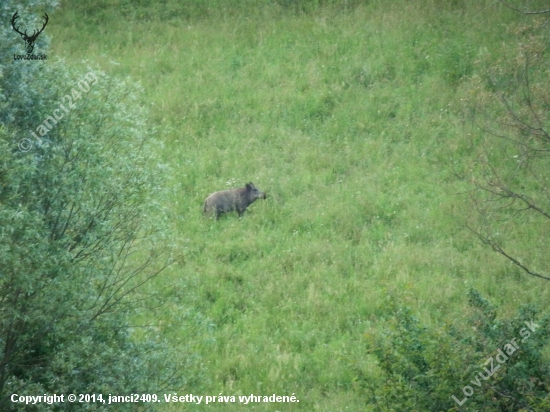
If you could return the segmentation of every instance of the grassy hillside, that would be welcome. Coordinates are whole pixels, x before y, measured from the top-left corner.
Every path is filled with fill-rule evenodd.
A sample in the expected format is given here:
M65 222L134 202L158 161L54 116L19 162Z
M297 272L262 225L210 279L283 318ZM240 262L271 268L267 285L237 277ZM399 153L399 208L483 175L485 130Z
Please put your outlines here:
M84 4L66 1L50 18L51 58L63 57L73 65L86 58L109 73L128 76L145 86L144 101L165 145L158 148L172 169L170 198L160 200L170 207L183 258L150 287L175 291L178 299L148 319L176 345L188 345L196 356L188 370L188 386L174 389L180 394L296 394L300 404L189 406L184 410L333 411L377 410L366 402L367 394L356 384L358 376L381 379L376 363L367 352L368 339L382 330L394 304L406 306L435 330L450 322L460 330L472 327L464 321L467 290L472 286L499 307L499 315L512 314L521 303L530 302L549 308L550 292L538 279L531 278L483 245L462 225L469 214L468 185L456 177L456 171L468 167L482 138L479 129L463 116L479 84L484 85L486 69L514 52L519 38L514 30L529 20L493 1L358 1L299 10L287 1L273 5L194 3L106 0ZM241 186L251 180L270 197L252 205L242 220L231 214L217 222L202 218L202 202L212 191ZM456 382L457 394L464 383Z

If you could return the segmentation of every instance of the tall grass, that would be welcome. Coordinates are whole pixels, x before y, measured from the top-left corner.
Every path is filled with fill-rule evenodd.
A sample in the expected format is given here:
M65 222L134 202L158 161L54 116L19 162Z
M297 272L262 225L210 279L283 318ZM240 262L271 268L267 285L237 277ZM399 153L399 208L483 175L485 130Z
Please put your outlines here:
M256 405L255 410L373 410L355 381L360 374L379 380L378 368L366 352L365 339L379 328L393 301L409 307L435 328L449 321L461 326L468 287L475 287L508 314L522 302L535 302L548 308L548 291L478 243L461 224L469 203L461 193L468 187L456 179L455 170L468 162L481 136L477 128L464 120L463 110L471 97L471 81L482 77L484 69L513 48L517 40L511 29L526 19L495 2L371 1L297 2L282 0L275 2L199 2L106 0L87 5L68 2L51 18L52 56L63 56L76 63L88 58L110 73L130 76L144 85L153 120L161 129L164 146L157 148L172 167L171 197L162 200L171 207L173 223L179 233L185 262L167 272L156 287L176 287L181 304L167 307L160 320L162 333L194 345L198 359L185 388L173 388L180 394L297 394L300 404ZM213 191L240 186L249 180L268 193L270 199L254 203L242 220L229 215L216 222L202 218L202 201ZM196 406L188 410L243 410L242 404Z

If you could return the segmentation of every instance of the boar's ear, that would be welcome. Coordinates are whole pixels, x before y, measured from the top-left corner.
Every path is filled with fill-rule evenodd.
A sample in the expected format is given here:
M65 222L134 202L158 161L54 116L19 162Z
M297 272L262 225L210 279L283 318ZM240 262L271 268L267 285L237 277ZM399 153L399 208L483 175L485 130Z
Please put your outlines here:
M255 187L254 186L251 182L246 184L246 188L247 190L251 190Z

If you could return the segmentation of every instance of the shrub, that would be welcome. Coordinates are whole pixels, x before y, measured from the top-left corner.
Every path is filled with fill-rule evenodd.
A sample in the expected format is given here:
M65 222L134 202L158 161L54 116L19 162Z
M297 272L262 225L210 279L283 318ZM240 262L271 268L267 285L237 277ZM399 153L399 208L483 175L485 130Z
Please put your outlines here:
M475 290L470 290L468 297L470 305L473 309L470 320L475 328L465 329L448 324L441 330L435 331L421 325L408 308L394 307L395 315L388 319L388 327L378 338L371 342L371 353L375 355L384 375L384 383L362 380L361 387L369 390L371 403L378 406L378 410L423 410L438 411L461 410L507 411L532 410L547 410L549 405L550 376L548 362L543 353L550 331L550 316L541 317L534 307L526 304L520 308L516 317L512 319L497 319L495 308ZM510 351L508 359L496 358L499 349L506 354L506 348ZM465 386L471 386L474 392L468 397L462 392ZM515 338L519 349L507 345ZM494 372L490 377L488 372Z
M3 108L0 130L0 347L0 409L6 411L18 409L10 400L11 394L78 393L126 394L155 392L182 384L181 366L163 338L154 329L142 328L138 336L131 324L150 306L159 304L164 296L146 294L141 287L171 264L171 251L166 213L159 203L164 195L163 177L169 172L154 156L156 141L155 132L147 123L147 113L139 102L140 88L129 80L113 78L89 68L85 70L68 67L62 62L19 61L15 64L1 66L0 87ZM62 103L65 107L62 118L48 121L47 134L40 136L37 129ZM3 53L11 47L13 34L2 30ZM51 406L43 403L28 407L47 411ZM90 90L80 89L77 82L87 79ZM28 138L24 151L16 143ZM70 106L64 95L71 95L74 106ZM134 409L129 402L117 409ZM102 405L90 403L86 407L96 409Z

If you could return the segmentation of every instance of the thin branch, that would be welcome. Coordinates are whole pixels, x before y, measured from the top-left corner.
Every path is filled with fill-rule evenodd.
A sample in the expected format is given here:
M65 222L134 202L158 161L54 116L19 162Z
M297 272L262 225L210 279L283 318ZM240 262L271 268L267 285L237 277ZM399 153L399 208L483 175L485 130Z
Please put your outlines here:
M513 10L526 15L534 15L550 13L550 9L537 11L524 11L514 7L510 5L506 2L503 0L501 0L501 3L505 5L507 7Z
M98 317L104 313L108 312L110 309L118 304L127 296L138 289L146 283L152 279L157 276L169 266L169 264L164 264L161 268L146 276L144 280L140 281L136 284L128 289L117 296L118 293L122 287L140 273L143 269L127 278L127 280L116 290L108 298L99 310L90 318L90 322L92 322Z
M527 267L520 262L518 260L511 256L505 251L494 241L478 232L468 225L465 226L473 233L485 244L489 245L496 252L502 255L529 274L533 276L541 278L550 281L550 277L545 276L532 271Z
M494 251L498 252L499 253L507 258L513 263L522 269L527 273L533 276L534 276L550 281L550 277L547 277L531 271L527 267L522 264L516 259L511 256L503 250L500 246L493 242L489 242Z

